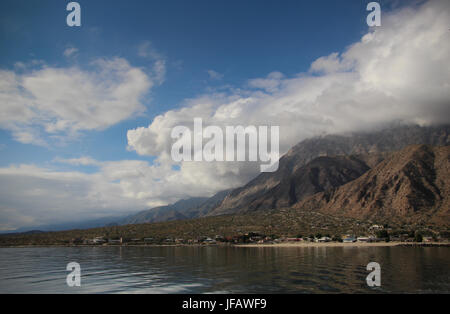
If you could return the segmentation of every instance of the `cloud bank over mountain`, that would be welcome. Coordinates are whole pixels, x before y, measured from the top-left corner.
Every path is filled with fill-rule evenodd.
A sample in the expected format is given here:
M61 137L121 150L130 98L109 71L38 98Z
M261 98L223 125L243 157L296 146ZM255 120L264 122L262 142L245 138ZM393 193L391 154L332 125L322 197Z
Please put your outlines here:
M450 4L445 1L430 1L417 8L405 8L399 11L383 15L382 27L372 29L357 42L341 53L335 53L319 58L311 64L309 71L290 78L278 72L269 73L265 78L252 79L244 86L226 93L201 95L198 99L189 100L186 106L179 110L172 110L156 117L149 126L130 130L128 134L129 148L144 156L157 156L160 164L171 164L170 151L172 140L169 134L174 126L183 125L192 128L194 118L201 117L205 125L216 125L223 128L228 125L280 125L280 148L284 152L300 141L313 136L369 129L395 121L425 125L448 122L450 114L450 64L447 59L450 54L450 33L447 26L450 16ZM226 182L227 187L245 182L257 174L258 169L248 163L231 164L225 163L182 163L180 170L184 178L201 175L197 186L203 190L202 182Z

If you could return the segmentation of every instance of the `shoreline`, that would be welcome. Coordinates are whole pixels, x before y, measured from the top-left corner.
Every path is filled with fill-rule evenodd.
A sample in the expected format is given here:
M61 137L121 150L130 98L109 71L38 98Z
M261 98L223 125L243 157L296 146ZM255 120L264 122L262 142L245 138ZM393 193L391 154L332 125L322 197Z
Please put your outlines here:
M308 242L284 242L286 243L263 244L248 244L236 245L239 247L271 247L284 248L288 248L293 247L291 248L312 247L390 247L397 246L403 244L400 242L382 242L370 243L358 242L350 243L328 242L324 243Z
M123 247L139 247L143 248L148 247L148 248L155 247L224 247L247 248L320 248L343 247L365 248L368 247L450 247L450 242L429 242L425 243L411 242L377 242L373 243L361 242L349 243L329 242L325 243L307 242L285 242L283 243L249 244L218 244L192 245L188 244L168 245L156 245L158 244L150 245L30 245L8 246L0 246L0 248L52 248L56 247L67 248L100 248Z
M357 247L355 248L364 247L394 247L398 246L409 247L450 247L450 243L428 242L429 243L409 242L381 242L369 243L365 242L345 243L332 242L324 243L306 242L308 243L300 242L292 242L290 243L285 243L263 244L249 244L235 245L238 247L267 247L290 248L313 247Z

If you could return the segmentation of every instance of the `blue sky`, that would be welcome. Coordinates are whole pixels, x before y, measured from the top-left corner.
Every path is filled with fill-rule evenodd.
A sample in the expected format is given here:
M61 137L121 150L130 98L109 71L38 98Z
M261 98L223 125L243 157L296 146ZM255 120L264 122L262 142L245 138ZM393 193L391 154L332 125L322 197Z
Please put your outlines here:
M450 4L449 0L381 1L382 26L369 28L366 22L368 1L318 0L314 1L280 0L105 1L101 0L80 0L82 27L66 26L66 1L2 0L0 9L0 231L115 215L123 215L194 196L210 196L219 191L243 185L259 174L259 165L254 163L194 162L177 163L170 157L171 131L177 125L190 126L195 118L202 118L206 124L222 127L229 125L280 126L280 153L303 140L314 136L364 130L397 121L424 125L447 121L450 77L450 34L449 30Z
M84 67L94 58L119 56L127 59L134 67L149 67L148 61L138 57L138 48L144 41L149 41L154 49L167 61L167 72L165 82L152 91L151 100L144 101L147 111L145 116L125 121L100 132L94 131L61 147L54 146L50 148L18 143L11 138L10 131L0 130L0 142L9 149L3 149L0 155L0 167L15 163L30 163L44 164L57 156L71 158L88 155L100 160L117 160L138 157L126 150L126 130L135 127L148 125L155 115L180 106L185 99L195 97L209 89L226 85L241 86L247 79L262 77L275 70L290 75L307 70L312 61L318 56L341 50L359 38L367 30L365 1L256 1L252 0L202 1L79 1L82 9L82 28L70 28L65 24L66 14L64 1L15 1L2 1L0 40L3 44L0 59L1 68L12 69L15 63L41 60L56 67L68 66L74 63ZM76 47L79 51L76 59L67 60L62 53L68 47ZM222 80L210 80L207 70L212 70L224 76Z

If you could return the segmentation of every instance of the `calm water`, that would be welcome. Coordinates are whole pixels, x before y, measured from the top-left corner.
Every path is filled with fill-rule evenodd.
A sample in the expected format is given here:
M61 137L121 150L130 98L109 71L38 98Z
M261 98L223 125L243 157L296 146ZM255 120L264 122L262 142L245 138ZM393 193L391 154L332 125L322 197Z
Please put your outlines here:
M180 247L94 247L92 248L0 248L0 293L327 293L408 292L430 293L437 292L450 293L450 248L412 248L392 247L358 248L264 248ZM371 262L378 262L382 268L382 288L368 288L365 279L368 273L365 266ZM69 288L66 284L66 264L76 261L81 265L81 288Z

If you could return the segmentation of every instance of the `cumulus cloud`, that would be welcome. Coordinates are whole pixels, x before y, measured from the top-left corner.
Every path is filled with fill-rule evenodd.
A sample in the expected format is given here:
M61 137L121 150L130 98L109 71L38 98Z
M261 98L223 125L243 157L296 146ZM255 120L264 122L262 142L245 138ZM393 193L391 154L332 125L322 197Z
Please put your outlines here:
M201 177L202 173L187 178L183 172L170 173L170 169L164 167L151 165L147 161L129 160L106 162L101 162L88 157L75 159L57 160L73 165L95 165L100 169L96 172L87 174L79 171L60 171L50 168L44 168L31 165L23 165L0 168L0 231L13 230L20 227L36 227L50 223L57 223L71 221L79 221L109 216L121 215L176 201L186 195L186 191L191 189ZM199 196L223 187L220 182L203 182L190 192L195 196Z
M52 136L73 136L84 130L102 130L119 122L146 111L141 101L155 83L142 69L131 66L125 59L119 58L111 59L98 59L92 62L90 71L76 66L65 68L52 67L44 65L37 69L19 73L14 71L0 70L0 128L10 130L17 141L24 143L45 144L45 135ZM158 69L158 81L163 73Z
M50 222L74 221L112 215L128 210L135 210L142 207L143 203L136 199L130 199L123 196L123 190L120 183L110 182L104 178L102 173L86 174L79 172L59 172L30 165L23 165L0 168L0 197L2 201L0 207L0 217L2 217L2 224L0 228L4 230L13 229L19 227L36 226Z
M329 74L353 69L351 64L346 63L351 60L345 60L345 62L340 58L339 53L333 53L327 56L321 57L316 60L311 64L310 71L312 73Z
M170 136L173 127L180 125L192 128L194 118L201 117L205 126L214 125L224 128L228 125L276 125L280 126L280 148L283 153L303 139L318 135L362 130L395 121L425 124L447 122L450 115L450 65L448 58L450 51L448 24L450 17L450 2L435 0L421 5L384 14L382 27L372 29L358 41L341 53L334 53L319 58L311 64L309 71L289 78L279 72L273 72L264 77L249 80L246 85L229 93L203 95L196 99L190 100L184 108L170 111L156 117L150 125L128 131L128 148L142 155L157 156L160 165L171 165L170 151L173 141ZM250 163L222 163L182 162L179 171L183 178L196 178L196 182L192 189L196 191L196 187L219 182L228 187L242 184L258 174L258 168ZM178 189L172 185L169 189L181 191L184 187L181 183ZM180 176L175 170L166 174Z

